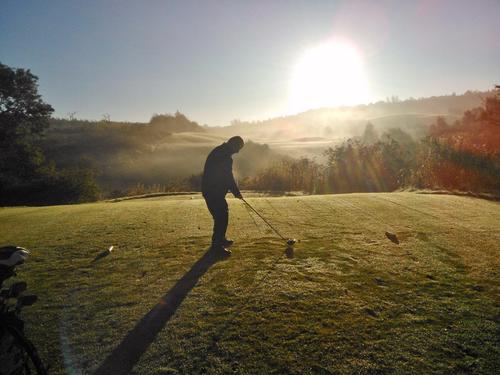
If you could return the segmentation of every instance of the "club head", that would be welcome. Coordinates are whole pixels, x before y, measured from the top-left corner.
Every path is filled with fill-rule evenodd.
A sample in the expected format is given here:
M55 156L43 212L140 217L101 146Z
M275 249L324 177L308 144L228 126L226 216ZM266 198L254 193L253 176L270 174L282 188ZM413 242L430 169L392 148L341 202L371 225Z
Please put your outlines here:
M14 271L14 267L10 267L2 265L0 265L0 288L3 284L3 282L11 277L16 275L16 272Z
M8 294L8 298L16 298L23 292L27 289L27 285L26 282L22 281L14 283L10 286Z
M287 245L291 247L292 246L297 242L296 239L289 239L286 241Z
M27 249L21 247L13 246L5 246L0 248L0 265L8 267L14 267L23 263L30 253Z
M24 306L30 306L34 304L37 300L37 296L35 295L25 295L27 296L22 296L18 298L16 306L18 310Z

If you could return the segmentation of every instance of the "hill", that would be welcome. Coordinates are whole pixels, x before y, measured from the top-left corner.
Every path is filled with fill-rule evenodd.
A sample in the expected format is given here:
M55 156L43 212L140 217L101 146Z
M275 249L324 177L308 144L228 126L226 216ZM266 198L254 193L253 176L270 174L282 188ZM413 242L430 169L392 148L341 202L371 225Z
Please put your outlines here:
M347 138L361 137L368 124L373 124L373 132L394 134L398 132L407 137L420 138L427 134L429 126L440 116L452 124L463 112L480 104L483 93L467 92L462 95L453 95L400 101L394 98L389 101L352 107L318 109L291 116L250 123L235 121L231 126L221 127L202 126L178 112L173 115L154 115L148 123L113 122L108 119L101 121L89 121L74 119L51 119L51 127L41 145L48 159L54 161L59 168L91 168L95 173L97 181L105 196L126 194L139 185L164 190L171 186L193 190L194 186L186 186L185 180L201 172L205 158L210 149L236 134L253 143L252 147L246 147L240 156L235 157L235 172L241 178L255 176L284 156L293 158L312 157L321 162L325 161L325 149L337 145Z
M51 127L42 141L41 145L48 159L54 161L59 168L89 168L95 172L97 180L106 197L111 194L124 195L127 190L139 184L148 186L161 185L162 189L171 185L181 188L189 176L201 174L206 157L212 148L228 139L209 132L194 122L190 121L182 114L176 112L175 116L154 115L150 123L125 123L105 121L97 122L77 120L52 119ZM241 154L235 157L235 172L241 179L270 165L278 157L265 145L249 142ZM251 164L244 159L252 160Z
M136 374L217 373L494 373L499 366L499 316L498 312L500 256L498 252L500 204L467 197L402 193L289 197L255 197L248 200L286 236L300 239L293 252L285 250L282 242L238 200L230 199L231 220L229 232L236 240L231 258L224 260L205 255L209 242L212 221L200 196L182 196L68 206L4 208L0 210L0 237L2 244L13 243L32 249L31 256L17 274L39 298L38 304L24 310L28 331L55 374L93 371L105 362L101 373L118 373L118 368ZM93 263L95 256L112 245L116 248L110 255ZM399 245L388 240L385 231L397 234Z
M247 122L236 120L230 126L211 129L210 131L226 136L233 133L237 133L246 138L250 138L258 142L290 142L297 138L309 137L321 137L333 143L337 143L341 139L359 136L361 135L367 123L373 123L378 132L382 133L393 128L398 128L417 138L425 134L425 129L439 117L452 121L460 118L465 111L480 106L483 98L491 94L493 92L476 92L468 91L461 95L454 94L415 99L400 100L396 97L387 100L369 104L350 107L326 108L316 109L293 115L270 119L263 121Z

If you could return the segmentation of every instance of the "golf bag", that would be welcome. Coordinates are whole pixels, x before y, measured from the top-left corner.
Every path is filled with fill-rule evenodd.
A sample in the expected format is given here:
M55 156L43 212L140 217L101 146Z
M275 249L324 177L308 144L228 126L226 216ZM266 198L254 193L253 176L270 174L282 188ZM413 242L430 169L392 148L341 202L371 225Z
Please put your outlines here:
M24 294L27 287L26 283L22 281L11 283L9 287L4 287L4 282L16 275L15 271L15 267L23 263L29 253L26 249L14 246L8 246L4 247L0 247L0 375L13 375L30 374L35 373L41 375L47 374L47 370L43 365L38 355L36 348L24 335L24 322L20 317L21 309L25 306L29 306L36 302L38 296Z

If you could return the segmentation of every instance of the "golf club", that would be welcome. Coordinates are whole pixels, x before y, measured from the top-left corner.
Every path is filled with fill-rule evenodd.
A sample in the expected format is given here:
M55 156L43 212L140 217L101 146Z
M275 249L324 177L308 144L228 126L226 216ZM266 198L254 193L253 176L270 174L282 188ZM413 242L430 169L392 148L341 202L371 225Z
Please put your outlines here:
M11 285L8 291L8 295L7 298L17 298L20 294L26 290L27 286L26 282L22 281L18 282L17 282Z
M23 306L30 306L34 304L37 300L38 299L36 295L24 295L26 296L22 296L17 299L16 308L16 312L18 312L19 313Z
M286 242L287 246L291 247L292 246L297 242L296 239L290 239L292 238L287 239L279 233L277 229L272 226L262 215L258 212L243 198L241 198L244 203L256 214L275 232L278 236Z

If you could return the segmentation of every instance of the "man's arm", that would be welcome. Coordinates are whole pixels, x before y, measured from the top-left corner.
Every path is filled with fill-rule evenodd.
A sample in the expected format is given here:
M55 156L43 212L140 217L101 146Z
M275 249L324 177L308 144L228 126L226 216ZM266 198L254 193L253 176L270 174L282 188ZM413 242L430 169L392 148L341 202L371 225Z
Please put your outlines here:
M230 188L230 190L236 198L240 199L244 198L243 197L235 181L234 182L234 178L232 175L232 184Z
M242 199L243 197L237 185L232 172L232 165L233 161L230 157L230 163L229 161L227 171L228 183L228 187L235 197L239 199Z

